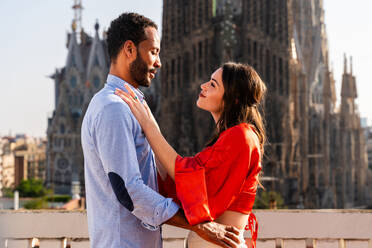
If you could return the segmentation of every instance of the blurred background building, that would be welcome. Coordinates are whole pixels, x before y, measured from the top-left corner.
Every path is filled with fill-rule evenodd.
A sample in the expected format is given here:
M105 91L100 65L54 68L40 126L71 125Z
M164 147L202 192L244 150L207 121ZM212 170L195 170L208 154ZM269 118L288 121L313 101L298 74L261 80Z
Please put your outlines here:
M0 180L1 178L0 185L4 188L13 189L19 185L22 180L35 179L45 180L46 166L46 140L44 139L29 137L25 135L18 135L14 137L10 136L0 137L0 173L1 171Z

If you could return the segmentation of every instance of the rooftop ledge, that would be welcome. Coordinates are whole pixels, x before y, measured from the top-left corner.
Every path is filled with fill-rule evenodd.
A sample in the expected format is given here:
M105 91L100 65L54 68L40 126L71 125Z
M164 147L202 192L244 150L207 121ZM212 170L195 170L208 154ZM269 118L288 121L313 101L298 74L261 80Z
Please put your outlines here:
M372 210L350 209L328 209L310 210L286 209L282 210L254 210L259 224L257 248L324 248L372 248ZM0 248L22 247L61 248L89 248L89 239L87 226L86 211L82 210L69 211L61 210L0 210L0 244ZM163 231L164 248L179 248L184 247L184 241L189 231L164 224ZM251 235L247 231L244 235L248 241Z

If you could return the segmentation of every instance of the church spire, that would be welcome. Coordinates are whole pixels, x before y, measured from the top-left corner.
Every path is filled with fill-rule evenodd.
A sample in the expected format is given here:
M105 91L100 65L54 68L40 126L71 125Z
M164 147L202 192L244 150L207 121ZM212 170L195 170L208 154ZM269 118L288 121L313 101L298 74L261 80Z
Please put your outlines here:
M344 74L347 74L347 60L346 53L344 53Z
M352 60L352 56L350 56L350 73L352 76L353 72L353 67Z
M82 27L82 8L83 10L82 4L82 0L74 0L74 4L73 4L72 8L74 11L74 18L72 22L72 27L73 31L78 33L81 31Z

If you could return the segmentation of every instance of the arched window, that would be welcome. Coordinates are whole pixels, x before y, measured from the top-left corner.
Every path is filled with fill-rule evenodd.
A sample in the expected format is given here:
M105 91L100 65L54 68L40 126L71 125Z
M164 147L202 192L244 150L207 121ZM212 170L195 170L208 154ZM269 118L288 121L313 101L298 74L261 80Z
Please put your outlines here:
M61 183L62 179L62 175L60 171L57 170L55 173L54 178L55 183Z
M65 133L65 128L64 124L61 124L60 127L60 133L63 134Z
M77 80L76 76L71 76L70 80L69 81L71 87L74 88L75 88L77 84Z
M97 76L94 76L93 80L93 84L95 88L99 88L101 82L100 78L96 75Z
M70 171L66 171L64 174L64 180L65 184L70 184L71 182L71 172Z
M58 159L57 163L58 169L63 170L67 169L69 165L69 164L68 160L64 158L59 158L61 159Z

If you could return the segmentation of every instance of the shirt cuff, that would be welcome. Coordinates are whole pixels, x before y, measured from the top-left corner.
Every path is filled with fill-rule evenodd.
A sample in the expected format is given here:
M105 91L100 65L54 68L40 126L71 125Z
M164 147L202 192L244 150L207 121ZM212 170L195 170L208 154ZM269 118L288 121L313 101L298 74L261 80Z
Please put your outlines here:
M179 206L174 202L173 202L171 198L167 198L166 200L165 207L162 205L156 207L154 213L154 218L153 216L154 223L158 223L157 224L156 226L141 221L141 225L147 229L151 231L155 231L159 229L159 226L171 218L178 212L179 208Z

